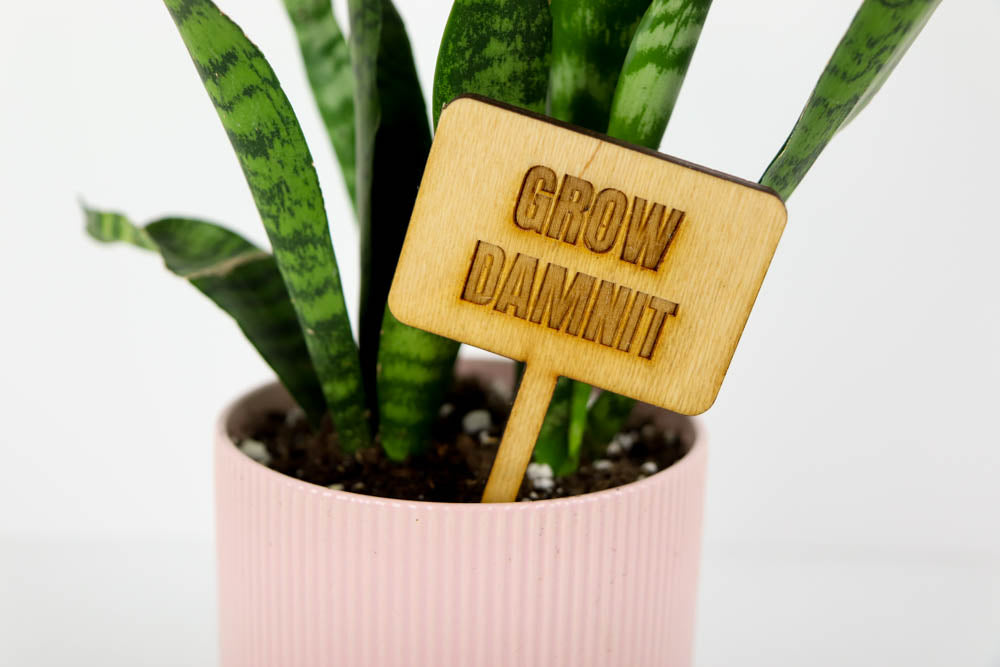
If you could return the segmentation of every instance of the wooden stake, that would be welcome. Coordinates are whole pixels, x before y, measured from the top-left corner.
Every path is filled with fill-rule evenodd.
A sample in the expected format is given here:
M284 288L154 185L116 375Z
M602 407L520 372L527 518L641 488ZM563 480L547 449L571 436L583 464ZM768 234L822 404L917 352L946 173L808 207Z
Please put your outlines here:
M534 448L536 440L554 391L557 375L542 364L528 362L526 368L483 495L482 502L487 503L515 501Z

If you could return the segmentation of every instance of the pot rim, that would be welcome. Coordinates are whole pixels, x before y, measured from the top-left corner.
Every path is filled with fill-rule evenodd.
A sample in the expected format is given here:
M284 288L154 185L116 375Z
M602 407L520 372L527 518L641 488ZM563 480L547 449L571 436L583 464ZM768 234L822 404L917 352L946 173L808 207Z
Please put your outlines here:
M408 500L367 495L332 489L286 475L256 461L240 451L230 434L230 423L234 417L247 409L247 403L271 393L284 391L279 381L271 381L259 385L229 401L216 421L215 432L216 448L236 457L250 468L257 468L276 482L294 488L299 492L317 494L338 502L349 502L381 508L418 508L490 514L519 511L543 511L548 508L567 508L639 493L648 486L666 483L682 474L695 458L704 456L707 446L704 426L699 418L684 416L691 428L691 444L683 457L668 467L646 478L616 487L574 496L525 502L479 503ZM654 410L664 410L651 405Z

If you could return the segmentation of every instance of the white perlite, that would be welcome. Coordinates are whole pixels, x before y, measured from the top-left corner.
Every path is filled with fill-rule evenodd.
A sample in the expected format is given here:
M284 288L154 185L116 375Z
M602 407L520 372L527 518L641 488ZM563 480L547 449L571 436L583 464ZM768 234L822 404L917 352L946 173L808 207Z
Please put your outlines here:
M463 429L466 433L470 434L489 429L492 425L492 419L489 411L482 409L471 411L464 416L462 422Z
M535 463L533 462L528 465L526 472L528 479L533 481L539 479L551 479L555 476L551 466L545 463Z
M621 446L624 451L629 451L636 442L637 440L637 435L633 432L629 432L627 433L622 433L616 436L615 441Z
M656 463L652 461L647 461L640 466L640 471L646 475L650 475L654 474L658 471L658 467Z
M439 409L439 417L444 418L448 417L454 410L455 406L450 403L443 403Z
M328 485L328 489L338 491L343 491L344 489L344 485L340 483L336 483Z
M550 491L554 488L555 484L554 480L551 478L546 478L543 477L532 480L532 485L535 490L545 492Z
M291 409L286 413L285 422L286 426L292 427L303 421L306 417L305 412L300 408L296 406Z
M239 445L240 451L250 458L259 463L266 466L271 462L271 457L266 446L261 442L249 438L243 440Z
M606 451L606 455L610 457L618 457L623 454L624 450L621 444L616 441L612 441L607 447Z
M592 465L595 471L606 471L611 470L613 466L612 462L606 459L596 459Z

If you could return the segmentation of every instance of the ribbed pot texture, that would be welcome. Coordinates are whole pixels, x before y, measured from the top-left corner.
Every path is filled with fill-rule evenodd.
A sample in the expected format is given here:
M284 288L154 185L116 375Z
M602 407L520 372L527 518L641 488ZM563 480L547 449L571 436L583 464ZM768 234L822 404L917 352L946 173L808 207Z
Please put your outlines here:
M489 505L399 501L330 490L279 474L249 459L234 446L229 435L267 409L287 407L292 401L279 385L270 385L243 396L222 415L215 436L215 449L221 664L225 667L572 667L683 667L691 664L707 447L691 420L643 405L635 417L679 426L692 447L681 461L647 479L615 489L566 499ZM465 372L496 374L496 365L464 364Z

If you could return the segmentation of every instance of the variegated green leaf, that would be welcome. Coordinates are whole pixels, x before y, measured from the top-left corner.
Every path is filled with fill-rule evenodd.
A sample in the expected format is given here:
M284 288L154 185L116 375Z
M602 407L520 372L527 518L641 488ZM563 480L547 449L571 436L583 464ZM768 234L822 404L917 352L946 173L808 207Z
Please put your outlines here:
M456 0L444 32L435 71L432 112L435 126L443 104L464 93L478 93L518 106L540 111L544 110L551 34L551 21L546 0ZM381 442L392 457L399 458L422 450L427 444L430 428L441 401L453 378L453 364L459 348L458 343L400 323L387 310L383 322L383 332L379 351L378 376Z
M435 124L443 106L456 97L466 93L475 93L541 113L545 111L552 29L552 22L547 0L455 0L440 45L434 79L432 114Z
M784 200L789 197L833 136L857 115L877 92L908 49L941 0L865 0L862 4L819 79L796 124L782 148L761 177L761 183L776 190Z
M431 137L425 105L404 24L390 0L352 0L352 20L359 23L352 30L352 45L358 90L356 102L357 125L365 131L358 139L359 192L358 211L361 224L361 262L362 274L360 330L360 349L363 375L371 410L377 413L377 361L387 297L431 143ZM374 45L366 43L368 38L377 40Z
M625 59L614 96L608 130L608 134L617 138L654 149L658 147L669 120L711 4L711 0L653 0L637 28Z
M284 0L286 9L295 29L307 75L319 110L339 163L345 183L352 202L356 201L355 186L355 135L354 126L353 77L348 46L333 13L330 0Z
M107 211L98 211L84 206L85 222L85 230L94 239L104 242L125 242L149 250L156 250L157 246L145 230L136 226L123 214Z
M552 117L599 132L607 130L612 101L624 59L639 21L650 4L650 0L552 0L550 8L553 22L552 49L548 96L548 112Z
M137 227L121 214L85 208L86 228L91 237L104 242L124 242L159 252L169 270L186 279L232 317L251 343L271 367L314 424L318 423L325 411L324 397L284 284L273 257L233 232L210 223L184 218L169 218L153 222L144 228Z
M268 62L237 26L209 0L165 0L237 155L269 237L279 269L292 302L342 447L348 452L370 443L358 353L352 335L321 193L312 159L297 119Z

